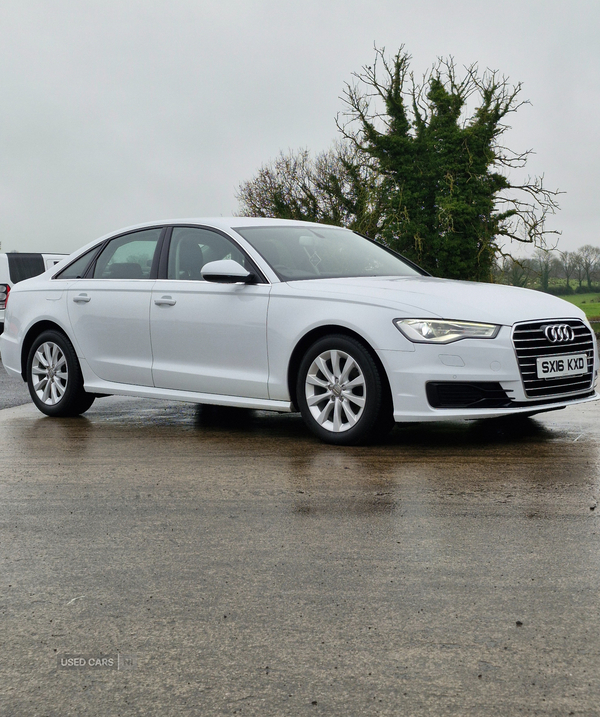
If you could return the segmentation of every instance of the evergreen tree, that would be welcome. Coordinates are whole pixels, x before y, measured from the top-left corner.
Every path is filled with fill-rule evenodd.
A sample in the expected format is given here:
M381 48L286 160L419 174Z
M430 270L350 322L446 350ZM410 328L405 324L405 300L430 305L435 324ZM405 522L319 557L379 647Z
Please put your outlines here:
M518 240L543 247L546 235L545 217L556 209L556 193L545 189L541 178L522 185L511 184L507 171L524 166L530 152L516 154L500 145L500 138L508 128L504 119L523 104L518 98L522 86L511 87L506 79L493 72L479 73L475 66L468 68L463 79L457 79L453 60L440 61L419 86L409 71L410 57L401 49L389 63L382 50L376 50L376 62L355 77L358 82L345 88L346 110L337 124L344 136L360 151L375 159L383 180L383 192L386 199L382 237L385 242L438 276L489 281L502 239ZM468 115L468 105L475 103L475 109Z

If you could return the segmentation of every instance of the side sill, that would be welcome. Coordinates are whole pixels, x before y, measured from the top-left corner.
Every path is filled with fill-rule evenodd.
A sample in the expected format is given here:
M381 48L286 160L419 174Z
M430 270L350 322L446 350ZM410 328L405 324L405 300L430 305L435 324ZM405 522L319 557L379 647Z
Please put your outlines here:
M117 395L156 399L181 401L191 403L227 406L288 413L294 411L291 402L266 399L251 398L204 393L191 392L145 386L135 386L104 381L93 381L84 380L84 388L86 392L108 395Z

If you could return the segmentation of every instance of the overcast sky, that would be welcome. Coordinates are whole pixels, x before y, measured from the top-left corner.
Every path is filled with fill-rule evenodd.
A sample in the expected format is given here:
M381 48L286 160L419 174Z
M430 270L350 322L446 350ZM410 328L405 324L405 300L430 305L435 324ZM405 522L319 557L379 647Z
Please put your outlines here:
M353 73L374 60L373 43L393 53L403 44L412 57L414 73L420 76L441 56L453 55L459 67L476 62L482 68L496 69L524 87L522 97L532 102L513 115L505 143L514 150L535 149L526 172L545 175L546 185L566 191L551 227L564 231L559 248L573 250L586 243L600 245L598 191L600 184L600 3L596 0L453 0L282 0L2 0L0 7L0 239L2 250L69 252L103 234L135 223L167 218L229 215L236 210L235 188L283 150L305 148L323 151L336 139L335 116L343 107L339 98Z

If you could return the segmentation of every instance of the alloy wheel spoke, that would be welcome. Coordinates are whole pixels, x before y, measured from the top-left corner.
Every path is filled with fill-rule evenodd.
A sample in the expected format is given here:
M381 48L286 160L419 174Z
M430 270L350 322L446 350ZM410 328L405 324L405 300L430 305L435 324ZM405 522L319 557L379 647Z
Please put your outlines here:
M53 381L51 384L51 391L50 402L52 405L56 404L59 399L57 388L56 384Z
M360 408L364 408L365 404L365 397L361 396L354 395L353 393L344 391L343 394L344 398L348 401L350 401Z
M49 363L45 355L44 351L44 347L40 347L36 352L35 357L34 357L38 364L42 366L43 367L48 367Z
M353 368L356 368L359 373L359 377L362 377L360 370L352 357L348 356L344 366L344 368L339 380L341 384L342 384L348 381L348 378Z
M45 373L46 372L44 372L41 378L34 385L34 390L38 393L44 390L46 385L48 381L48 379Z
M355 414L351 409L347 402L341 404L345 415L349 424L353 425L356 423L358 414Z
M326 378L330 383L335 383L335 378L332 374L327 365L323 357L324 356L319 356L315 362L321 371L321 372Z
M309 406L314 406L319 404L323 402L323 400L330 400L331 396L331 391L326 391L325 393L317 394L312 395L314 396L307 397L307 402Z
M340 357L338 351L332 350L330 353L330 357L332 369L333 376L336 381L340 373Z
M342 423L341 410L342 412L341 403L339 400L336 400L334 404L333 419L333 431L338 433L341 429L343 424Z
M334 405L329 401L324 408L320 412L316 418L317 422L321 425L326 421Z
M308 374L306 381L308 384L328 389L329 382L320 378L314 374Z
M52 382L48 380L44 388L41 398L42 402L47 403L51 394L52 384Z
M52 347L50 344L46 343L43 347L43 351L46 364L44 365L50 366L52 363Z
M364 386L365 382L364 378L362 374L348 382L343 384L344 390L352 389L360 386L360 387Z

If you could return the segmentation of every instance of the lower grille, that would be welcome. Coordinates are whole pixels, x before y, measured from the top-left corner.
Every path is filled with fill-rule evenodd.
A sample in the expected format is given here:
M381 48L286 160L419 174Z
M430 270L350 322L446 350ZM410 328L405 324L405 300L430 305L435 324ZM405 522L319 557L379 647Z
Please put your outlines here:
M509 395L498 382L428 382L425 387L429 404L434 408L456 409L461 408L475 408L479 409L508 407L512 405Z
M594 365L594 343L592 333L579 319L561 319L530 322L515 325L513 332L513 342L523 383L525 393L528 398L534 398L570 395L589 391L592 386ZM537 378L537 359L579 355L587 354L587 371L580 375L549 378ZM546 327L558 324L570 326L573 334L572 340L553 343L546 335Z

